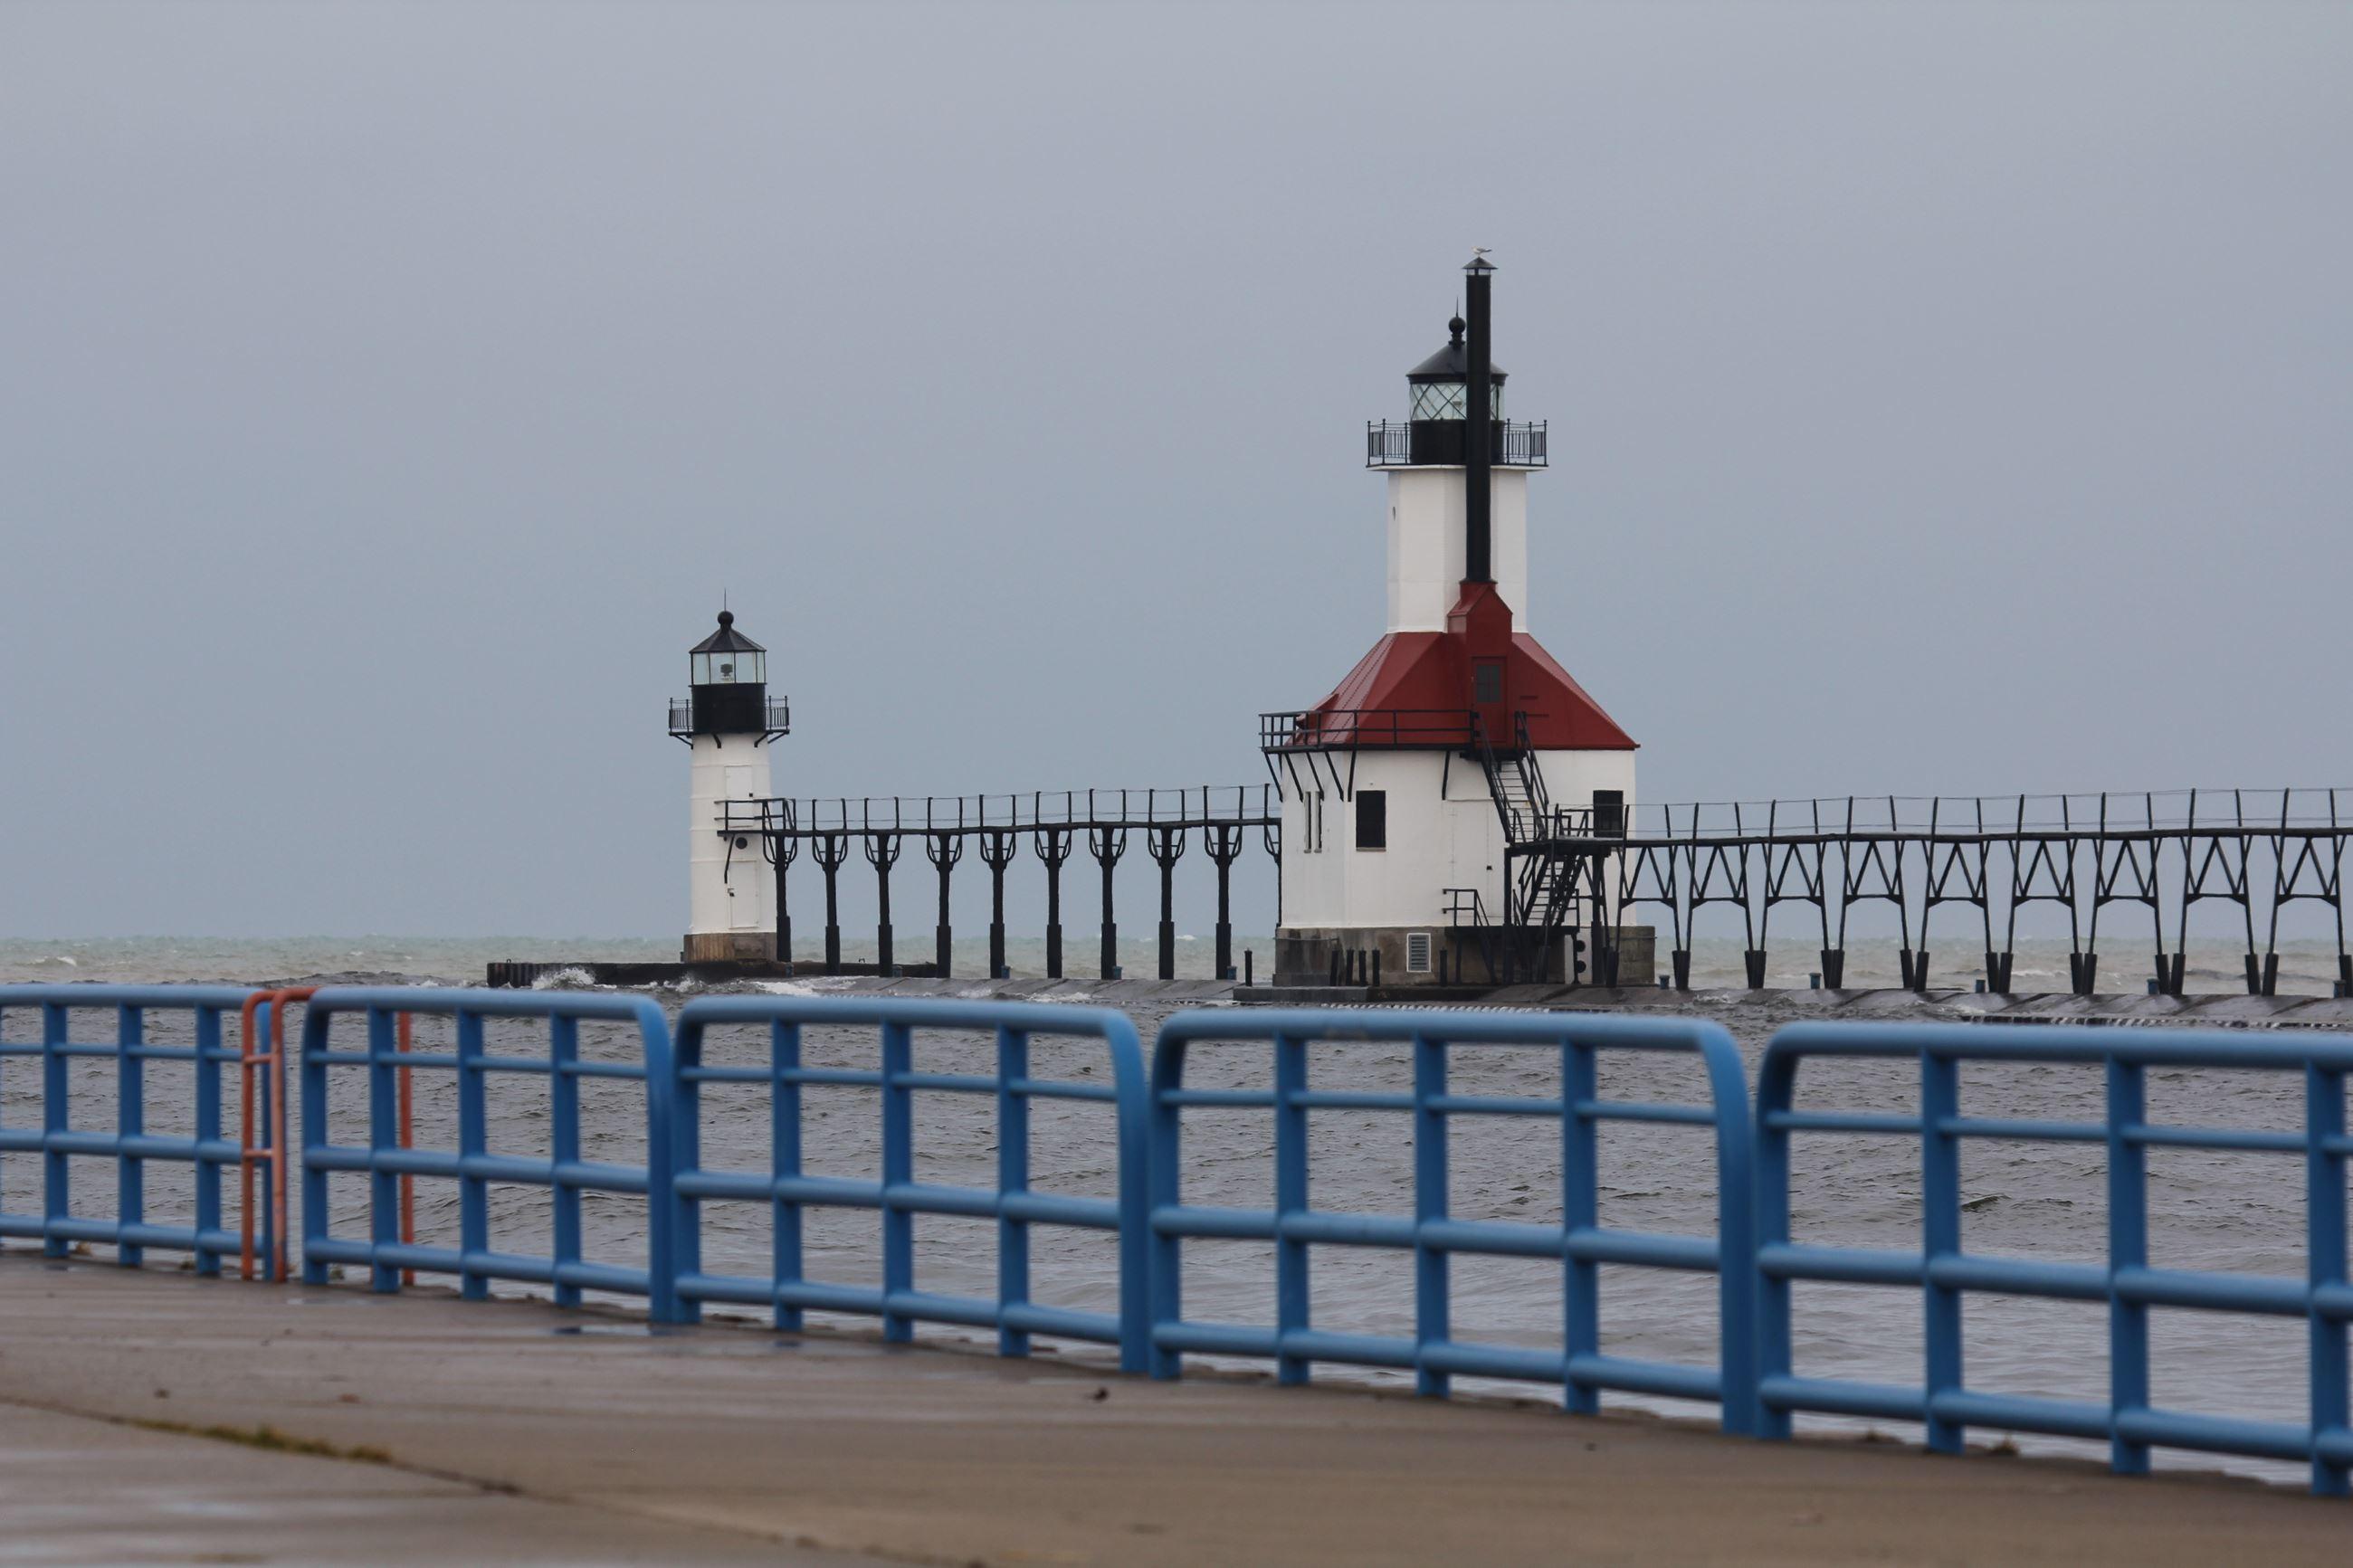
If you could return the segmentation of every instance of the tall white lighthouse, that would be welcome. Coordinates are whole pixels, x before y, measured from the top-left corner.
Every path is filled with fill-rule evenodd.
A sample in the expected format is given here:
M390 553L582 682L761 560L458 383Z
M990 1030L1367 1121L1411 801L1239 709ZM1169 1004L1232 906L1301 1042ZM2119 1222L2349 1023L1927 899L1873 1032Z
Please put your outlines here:
M764 648L734 627L732 612L721 610L716 631L691 649L691 697L670 702L670 732L690 744L690 921L681 953L684 963L765 962L779 959L776 878L756 826L760 803L772 795L768 743L789 731L788 706L767 693Z
M1588 931L1614 948L1618 928L1599 867L1634 798L1636 743L1539 644L1529 629L1527 491L1531 473L1546 466L1546 426L1505 419L1503 374L1490 358L1491 264L1478 257L1466 268L1465 314L1450 322L1451 342L1409 373L1409 418L1368 426L1367 466L1387 474L1388 630L1331 693L1309 710L1264 716L1261 742L1282 797L1276 984L1317 984L1337 969L1361 978L1379 953L1384 984L1576 977L1563 954Z

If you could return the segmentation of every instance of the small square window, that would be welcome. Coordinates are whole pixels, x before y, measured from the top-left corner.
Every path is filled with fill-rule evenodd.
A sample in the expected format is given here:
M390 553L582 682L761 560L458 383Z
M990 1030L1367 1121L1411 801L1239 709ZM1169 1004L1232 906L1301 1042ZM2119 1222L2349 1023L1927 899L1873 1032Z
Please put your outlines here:
M1361 850L1386 848L1387 831L1386 792L1381 790L1358 790L1356 796L1356 847Z
M1623 791L1596 789L1592 797L1592 830L1596 837L1620 837L1625 834L1625 806Z

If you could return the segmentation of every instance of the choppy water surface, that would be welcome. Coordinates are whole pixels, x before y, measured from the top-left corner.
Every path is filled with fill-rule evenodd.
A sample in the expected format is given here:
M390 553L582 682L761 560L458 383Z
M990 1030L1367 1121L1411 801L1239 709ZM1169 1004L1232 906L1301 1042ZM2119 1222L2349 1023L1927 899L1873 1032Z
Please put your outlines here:
M2304 1271L2302 1161L2290 1156L2157 1149L2148 1155L2153 1264L2297 1277ZM71 965L50 963L63 944L0 943L0 979L301 979L307 957L321 977L439 983L473 978L483 956L534 956L522 943L310 944L87 944ZM2105 1160L2099 1146L1970 1142L1964 1146L1965 1245L1973 1252L2095 1262L2105 1256ZM2156 1403L2172 1407L2270 1418L2300 1417L2306 1395L2306 1332L2301 1321L2164 1311L2154 1314ZM1919 1233L1918 1144L1905 1138L1808 1135L1796 1145L1793 1201L1798 1238L1831 1245L1916 1249ZM1968 1376L1976 1388L2103 1401L2106 1397L2105 1308L1972 1294L1966 1304ZM1634 1230L1712 1235L1716 1197L1708 1137L1697 1129L1612 1123L1602 1135L1602 1224ZM1798 1371L1916 1384L1922 1358L1917 1293L1866 1287L1798 1286ZM1558 1132L1549 1122L1457 1118L1451 1131L1452 1207L1461 1217L1554 1224L1560 1218ZM1645 1358L1706 1363L1717 1345L1714 1279L1616 1267L1603 1270L1604 1349ZM1399 1113L1319 1111L1310 1121L1317 1208L1410 1213L1411 1129ZM1513 1343L1557 1342L1561 1269L1536 1260L1459 1258L1454 1261L1456 1336ZM1265 1207L1272 1192L1271 1130L1266 1111L1188 1111L1182 1168L1187 1203ZM1331 1330L1396 1334L1412 1331L1411 1259L1402 1253L1324 1247L1313 1252L1314 1321ZM2302 1081L2283 1073L2150 1072L2153 1120L2295 1131L2303 1126ZM1108 1107L1040 1100L1033 1107L1033 1185L1074 1195L1112 1196L1114 1165ZM917 1095L918 1181L987 1187L997 1179L994 1105L984 1097ZM2097 1068L1964 1068L1964 1107L1977 1116L2093 1121L2103 1112ZM1185 1289L1187 1318L1264 1322L1274 1310L1271 1247L1250 1242L1188 1242ZM806 1089L806 1165L811 1173L871 1179L881 1173L877 1096L863 1088ZM1040 1227L1034 1232L1033 1292L1041 1301L1107 1312L1115 1307L1114 1250L1109 1236ZM995 1292L995 1222L925 1216L916 1221L918 1288L981 1297ZM714 1168L769 1168L769 1103L758 1085L704 1088L703 1159ZM804 1237L809 1276L853 1284L879 1283L879 1218L870 1211L810 1211ZM1862 1110L1911 1110L1917 1071L1894 1063L1812 1064L1804 1074L1807 1104ZM582 1152L592 1160L641 1164L646 1135L637 1085L583 1082ZM489 1133L494 1152L545 1154L550 1132L546 1080L517 1074L491 1079ZM772 1223L766 1205L712 1204L705 1210L704 1264L711 1271L767 1276ZM1557 1056L1508 1048L1457 1051L1451 1074L1462 1093L1556 1094ZM1609 1098L1702 1102L1705 1087L1694 1061L1645 1057L1606 1061L1601 1089ZM1316 1047L1310 1076L1318 1085L1404 1089L1410 1073L1403 1047ZM590 1194L583 1205L587 1254L614 1262L642 1261L642 1200ZM548 1246L548 1194L533 1187L491 1189L492 1247L537 1253ZM1207 1087L1265 1087L1271 1073L1262 1045L1199 1047L1189 1078ZM994 1044L985 1037L924 1032L914 1042L919 1071L993 1073ZM455 1139L455 1095L447 1073L417 1072L417 1142L446 1149ZM190 1127L187 1068L149 1066L149 1130L185 1133ZM1042 1037L1032 1049L1037 1074L1107 1082L1099 1046ZM74 1062L74 1121L105 1127L114 1117L114 1064ZM803 1048L809 1066L872 1067L871 1031L808 1029ZM26 1063L0 1059L0 1125L38 1125L37 1081ZM454 1244L458 1205L448 1183L417 1182L418 1238ZM1751 1068L1771 1031L1799 1013L1767 1005L1725 1012ZM0 1153L0 1209L37 1209L37 1157ZM364 1074L343 1073L330 1110L335 1142L364 1141ZM184 1168L151 1165L149 1214L185 1219L193 1201ZM76 1212L111 1213L111 1166L76 1160ZM765 1062L765 1032L750 1027L714 1034L709 1060ZM338 1177L332 1191L338 1233L364 1231L364 1181ZM537 1055L543 1025L501 1019L491 1024L493 1054ZM617 1026L584 1026L584 1055L634 1060L634 1035ZM448 1049L447 1023L419 1017L417 1048ZM111 1038L104 1015L86 1015L78 1032ZM1166 1011L1132 1013L1147 1041ZM2292 1479L2289 1468L2234 1460L2232 1467ZM30 1018L9 1019L8 1041L31 1039ZM2026 1447L2079 1449L2060 1440L2021 1438Z
M0 984L105 980L124 983L306 981L317 979L480 984L491 961L673 962L679 957L675 939L417 938L364 936L248 939L125 938L75 940L0 938ZM2303 939L2278 943L2280 994L2328 996L2337 974L2334 941ZM2233 994L2242 990L2244 942L2191 936L2185 988L2192 994ZM2102 931L2099 971L2102 992L2139 993L2151 971L2151 939ZM2063 940L2020 937L2012 981L2020 992L2067 990L2069 944ZM1983 975L1981 942L1957 923L1936 937L1930 970L1933 985L1966 990ZM1800 926L1777 931L1768 951L1768 985L1803 989L1820 965L1817 939ZM1856 988L1895 987L1900 971L1894 938L1850 939L1845 977ZM1693 984L1701 990L1746 985L1742 942L1702 938L1694 947ZM1179 934L1175 966L1179 978L1210 978L1214 973L1214 945L1206 932ZM1092 928L1072 924L1066 939L1067 972L1074 976L1096 973L1100 954ZM1042 976L1046 954L1042 938L1009 938L1007 957L1015 977ZM1155 973L1157 939L1147 935L1120 941L1119 962L1130 978ZM930 928L900 927L894 951L902 962L928 963L933 955ZM954 944L955 973L975 975L987 973L987 942L974 938ZM1237 933L1235 952L1253 951L1260 978L1268 976L1273 947L1271 936ZM873 963L875 940L846 933L841 955L850 962ZM806 940L797 944L798 962L814 970L818 952Z

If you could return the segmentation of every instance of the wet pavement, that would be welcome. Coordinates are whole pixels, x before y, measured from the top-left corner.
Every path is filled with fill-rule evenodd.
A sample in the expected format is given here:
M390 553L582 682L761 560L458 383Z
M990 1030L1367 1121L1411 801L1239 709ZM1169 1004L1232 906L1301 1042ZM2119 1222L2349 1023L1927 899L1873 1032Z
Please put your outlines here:
M1434 1403L1354 1389L1276 1390L1259 1381L1204 1376L1160 1385L1081 1363L1001 1361L975 1342L901 1348L850 1334L784 1335L749 1322L659 1331L624 1312L562 1312L536 1303L259 1286L79 1261L60 1268L16 1248L0 1258L0 1562L677 1562L1226 1564L2049 1563L2342 1563L2353 1519L2348 1506L2253 1482L2198 1476L2118 1479L2086 1463L1975 1456L1940 1459L1895 1444L1820 1441L1767 1446L1639 1415L1583 1419L1503 1403ZM357 1458L269 1450L250 1440L264 1426L282 1440ZM123 1424L164 1420L185 1429L226 1428L244 1441Z

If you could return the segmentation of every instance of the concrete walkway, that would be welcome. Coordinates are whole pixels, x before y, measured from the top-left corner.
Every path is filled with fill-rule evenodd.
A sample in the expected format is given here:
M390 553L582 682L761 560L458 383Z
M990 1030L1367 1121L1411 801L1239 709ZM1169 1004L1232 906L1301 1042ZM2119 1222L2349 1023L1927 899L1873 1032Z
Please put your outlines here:
M375 1463L274 1451L238 1442L0 1402L0 1563L84 1564L207 1563L375 1563L394 1561L564 1565L643 1563L838 1565L872 1563L871 1559L790 1551L730 1531L681 1525L506 1494L474 1483Z
M1289 1391L1216 1378L1158 1385L1074 1366L728 1326L658 1332L628 1316L560 1312L537 1304L261 1287L85 1262L51 1266L20 1249L0 1257L0 1562L844 1563L863 1557L929 1563L1425 1565L1952 1563L2342 1564L2353 1550L2353 1506L2245 1482L2200 1477L2122 1480L2087 1465L1986 1457L1947 1459L1883 1444L1761 1445L1639 1417L1587 1420L1479 1403L1438 1404L1336 1388ZM281 1435L364 1458L320 1458L122 1422Z

